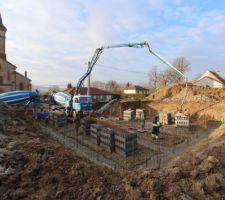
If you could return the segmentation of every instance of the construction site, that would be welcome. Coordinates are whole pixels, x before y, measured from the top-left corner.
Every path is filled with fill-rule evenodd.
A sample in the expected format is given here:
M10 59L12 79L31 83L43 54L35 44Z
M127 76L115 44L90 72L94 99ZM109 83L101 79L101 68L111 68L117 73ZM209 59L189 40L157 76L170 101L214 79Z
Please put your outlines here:
M183 95L185 85L180 84L171 87L163 88L142 100L117 101L106 107L93 117L83 117L79 123L75 122L59 111L49 111L48 119L35 118L35 114L32 109L26 118L22 111L16 107L1 103L0 116L0 142L0 189L1 199L184 199L225 199L225 162L224 158L225 150L225 128L224 124L225 116L222 111L225 105L225 91L221 89L203 88L198 86L188 85L188 94L183 107L191 111L190 117L185 116L181 113L177 113L176 109ZM159 137L156 141L151 137L152 131L152 117L158 115L161 126ZM140 112L144 111L146 118L145 129L141 129ZM41 103L40 107L46 111L48 106Z
M126 43L102 46L96 49L92 58L86 63L87 69L78 80L76 87L68 86L67 90L49 91L46 97L37 90L32 92L31 80L27 75L27 71L23 75L16 71L16 67L7 60L5 49L5 36L7 28L3 25L0 13L0 200L31 200L75 199L84 200L88 199L105 200L139 200L143 199L158 200L221 200L225 199L225 84L225 80L214 71L207 71L194 81L188 80L185 69L172 64L156 52L148 42ZM46 78L58 83L59 79L70 80L68 77L78 76L81 70L68 68L68 62L77 61L87 53L90 46L84 48L85 42L89 45L91 40L95 44L102 40L101 35L97 34L98 42L91 30L92 25L97 21L104 26L100 19L105 17L98 17L87 27L89 37L81 39L82 32L86 24L82 22L78 27L82 27L82 31L73 30L80 35L55 35L55 25L48 15L57 7L49 9L45 16L43 11L45 7L39 6L41 11L35 21L46 21L46 25L42 27L39 23L35 25L39 29L31 31L34 36L28 46L26 51L34 51L35 58L24 53L18 54L21 45L26 50L24 43L19 42L13 55L20 55L21 59L30 62L37 80L44 78L39 73L44 70ZM128 96L129 81L123 93L117 94L106 91L99 93L100 89L95 87L96 94L91 93L91 72L104 51L117 48L138 49L145 49L147 53L141 62L147 58L148 54L171 70L162 71L154 77L155 87L144 88L140 86L134 87ZM73 23L87 17L88 9L80 5L77 9L86 10L79 15L66 10L72 6L68 4L65 10L59 6L56 14L60 13L57 23L60 33L69 31ZM112 26L117 30L121 31L124 26L136 33L130 37L123 36L122 39L141 38L147 34L143 31L139 36L129 23L125 20ZM32 44L42 32L49 32L43 46L38 43ZM39 9L27 10L10 8L10 2L6 10L13 13L18 10L28 14ZM51 52L45 59L48 45L61 53ZM159 74L164 84L156 88ZM197 31L193 28L188 32L192 39ZM174 37L175 45L184 40L188 43L183 36L180 40ZM118 59L106 57L107 62L116 65L113 61ZM130 59L135 54L130 54L126 61L126 66L130 65ZM84 80L87 80L87 91L81 92L84 88ZM128 8L127 13L136 13L136 9ZM68 14L66 20L60 21L64 13ZM208 18L225 19L220 16L214 17L214 13ZM43 64L40 60L42 54L47 63ZM54 25L53 33L49 27L48 22ZM186 66L182 56L179 64ZM190 8L184 7L185 15L189 12ZM199 22L201 28L208 19ZM75 38L83 45L68 47L78 43ZM176 51L165 47L164 52ZM23 22L30 18L23 14ZM143 23L144 30L150 16ZM53 45L48 44L46 40L53 40ZM9 38L12 46L16 40ZM175 27L168 31L174 34ZM173 82L168 81L168 77L173 78ZM160 39L163 34L159 34L156 38ZM120 73L120 68L111 67L115 69ZM143 21L141 17L135 24ZM137 75L138 71L129 70ZM113 10L113 19L117 15ZM166 40L173 40L167 35ZM16 13L11 19L17 18ZM217 27L224 27L224 20L223 24ZM105 35L109 35L110 28ZM144 63L139 63L136 67L140 66ZM170 12L175 12L173 7ZM195 57L200 57L197 52ZM102 13L102 9L96 13ZM100 26L95 30L101 30ZM61 40L66 43L60 44ZM73 20L75 14L77 19ZM66 50L61 47L66 46ZM130 81L134 81L131 76Z

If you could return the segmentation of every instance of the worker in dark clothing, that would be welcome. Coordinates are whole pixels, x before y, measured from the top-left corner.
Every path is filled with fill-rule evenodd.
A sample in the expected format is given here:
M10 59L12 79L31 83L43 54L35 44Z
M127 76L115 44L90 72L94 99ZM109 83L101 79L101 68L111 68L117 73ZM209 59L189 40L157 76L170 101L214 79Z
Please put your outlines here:
M159 133L161 124L160 123L158 117L156 117L154 118L152 124L153 122L152 127L152 138L154 139L158 139L159 137Z

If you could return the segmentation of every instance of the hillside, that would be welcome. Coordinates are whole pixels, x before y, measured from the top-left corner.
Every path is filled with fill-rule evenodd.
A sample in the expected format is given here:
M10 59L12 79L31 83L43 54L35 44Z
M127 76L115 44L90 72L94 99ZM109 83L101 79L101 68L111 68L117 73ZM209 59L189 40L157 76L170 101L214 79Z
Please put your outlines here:
M198 101L205 102L212 102L225 100L225 91L224 89L210 88L197 86L190 84L188 84L188 89L186 101L188 102L192 101L193 102L200 102ZM148 100L152 100L157 101L157 100L164 101L181 101L185 96L186 92L185 88L185 84L179 84L169 87L165 87L160 89L155 92L151 93L146 99Z

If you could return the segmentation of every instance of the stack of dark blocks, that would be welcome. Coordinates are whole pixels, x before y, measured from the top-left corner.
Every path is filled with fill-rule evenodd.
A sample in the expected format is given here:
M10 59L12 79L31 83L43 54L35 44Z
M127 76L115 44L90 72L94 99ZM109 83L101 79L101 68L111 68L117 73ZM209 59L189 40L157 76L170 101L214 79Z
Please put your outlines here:
M100 130L100 138L101 146L103 146L107 151L111 152L115 152L115 140L114 133L113 129L109 128L103 127Z
M136 133L126 132L115 131L115 151L121 155L126 157L133 154L137 149L137 135Z
M90 134L92 142L98 145L99 147L100 143L100 132L101 128L105 127L104 126L99 124L91 124L90 127Z
M116 131L110 128L104 127L103 125L95 124L91 124L90 133L92 142L102 147L108 151L112 153L112 152L116 152L121 155L126 157L133 154L137 149L137 135L136 133L126 132Z
M65 113L58 111L53 111L49 113L49 123L55 127L61 127L66 125L67 123L67 118L65 114Z

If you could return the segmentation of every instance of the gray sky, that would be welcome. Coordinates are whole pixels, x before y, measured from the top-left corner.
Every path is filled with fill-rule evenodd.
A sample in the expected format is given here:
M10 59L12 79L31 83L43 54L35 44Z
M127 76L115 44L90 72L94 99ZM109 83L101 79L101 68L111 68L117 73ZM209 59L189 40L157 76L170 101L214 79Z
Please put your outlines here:
M93 1L89 0L40 0L36 1L22 0L10 0L6 1L0 0L0 10L4 24L7 28L6 41L6 49L8 60L17 66L19 72L28 71L29 76L35 85L58 85L63 86L70 82L74 85L85 72L87 68L87 63L92 57L95 49L103 45L148 41L157 52L170 61L177 57L182 56L186 57L191 64L192 70L187 74L189 79L193 79L197 75L207 70L219 71L221 75L225 77L225 5L225 1L201 0L189 0L185 1L177 0L170 1L166 0L142 0L138 1L132 0L97 0ZM92 73L92 80L98 80L102 81L113 80L120 82L148 82L147 72L154 65L158 65L161 70L168 68L144 49L118 48L104 51Z

